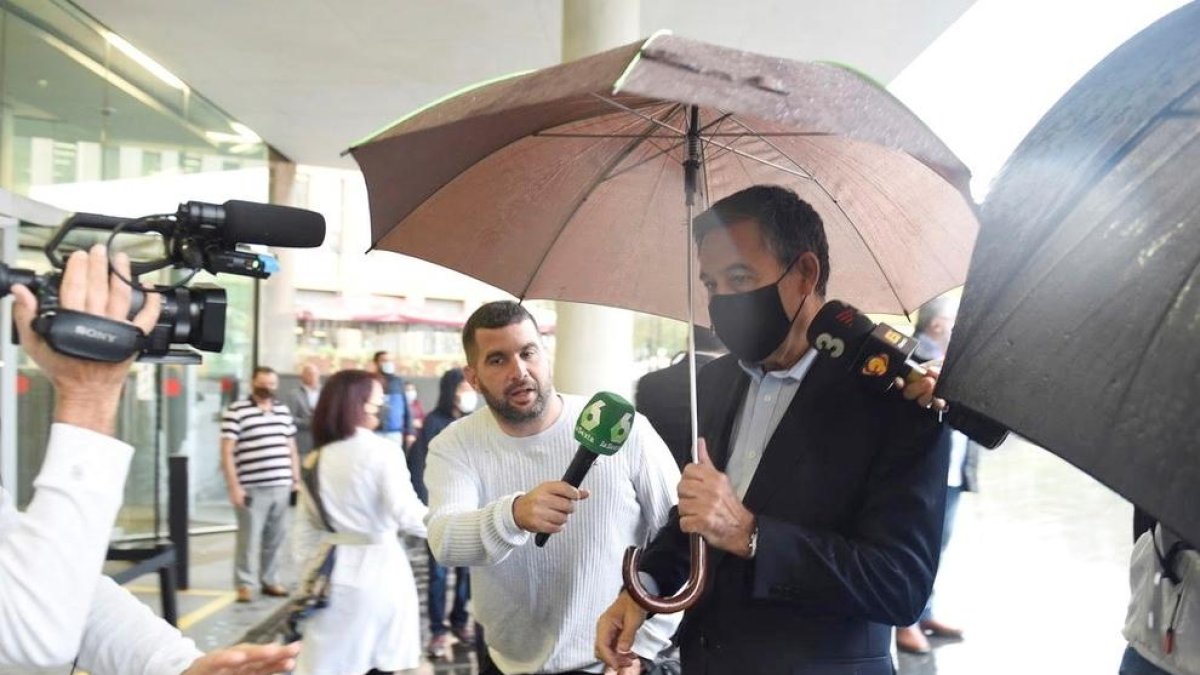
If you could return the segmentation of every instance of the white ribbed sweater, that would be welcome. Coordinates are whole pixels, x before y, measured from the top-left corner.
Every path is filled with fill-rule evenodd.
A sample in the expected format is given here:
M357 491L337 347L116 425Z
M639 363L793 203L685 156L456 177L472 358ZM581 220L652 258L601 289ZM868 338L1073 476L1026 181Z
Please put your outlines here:
M511 507L516 497L543 482L559 480L578 448L572 430L586 399L562 393L563 411L553 425L535 436L517 438L506 435L487 408L456 421L432 441L425 475L430 495L429 544L441 565L472 567L472 610L484 630L491 656L502 671L512 673L549 673L573 670L603 670L594 656L595 623L621 590L621 561L626 546L641 545L666 522L669 510L676 503L679 472L666 446L642 415L637 415L630 437L618 454L598 459L582 484L592 495L578 504L563 532L553 535L543 549L535 547L532 536L516 527ZM659 615L646 623L633 646L637 654L651 658L666 646L678 623L679 615Z

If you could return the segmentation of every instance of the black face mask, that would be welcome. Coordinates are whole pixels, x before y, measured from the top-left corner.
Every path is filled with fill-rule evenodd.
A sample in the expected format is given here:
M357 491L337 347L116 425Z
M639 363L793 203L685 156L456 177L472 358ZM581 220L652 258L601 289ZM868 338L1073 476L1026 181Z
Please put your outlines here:
M275 390L264 387L254 387L252 391L255 398L262 400L274 399Z
M748 363L759 364L780 346L788 335L800 309L790 319L787 315L778 292L778 285L796 263L797 257L774 283L747 292L723 295L713 295L709 301L709 314L718 337L735 356ZM801 309L808 296L806 295L800 304Z

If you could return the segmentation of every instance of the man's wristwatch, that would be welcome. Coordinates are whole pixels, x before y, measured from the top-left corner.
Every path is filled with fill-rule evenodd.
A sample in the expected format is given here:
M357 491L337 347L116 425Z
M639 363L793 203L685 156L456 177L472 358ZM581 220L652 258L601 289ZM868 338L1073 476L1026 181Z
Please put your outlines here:
M757 524L750 535L748 544L749 550L748 560L755 558L757 549L759 532Z

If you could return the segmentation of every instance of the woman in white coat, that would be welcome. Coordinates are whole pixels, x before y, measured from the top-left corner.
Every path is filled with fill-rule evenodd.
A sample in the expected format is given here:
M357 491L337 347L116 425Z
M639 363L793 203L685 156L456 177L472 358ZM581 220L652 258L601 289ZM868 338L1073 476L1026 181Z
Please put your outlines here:
M295 675L348 675L381 674L418 667L420 656L419 608L415 580L398 534L427 536L423 522L427 509L413 490L403 454L395 444L373 432L379 425L379 411L385 400L382 387L373 374L350 369L334 374L323 388L312 418L315 450L305 458L306 470L315 466L321 501L334 532L327 531L318 506L305 488L301 508L295 519L295 542L297 557L306 573L320 564L330 544L337 546L327 605L302 623L303 647Z

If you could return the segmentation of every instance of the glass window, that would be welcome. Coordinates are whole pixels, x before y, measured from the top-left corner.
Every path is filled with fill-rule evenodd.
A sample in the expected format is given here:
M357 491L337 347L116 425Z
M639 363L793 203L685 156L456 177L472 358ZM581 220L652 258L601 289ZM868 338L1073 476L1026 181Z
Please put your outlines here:
M268 200L267 148L255 134L69 3L52 0L5 0L0 9L0 187L66 210L135 216L174 212L183 201ZM255 329L253 310L254 282L245 278L199 274L193 283L216 283L228 294L225 349L219 354L205 354L203 366L139 365L129 379L118 423L118 434L136 448L118 527L127 536L144 536L153 532L156 500L162 502L165 529L166 455L173 453L190 455L194 521L205 524L234 522L219 469L218 417L222 406L237 394L251 367ZM20 368L17 497L26 503L43 454L53 406L49 384L27 361ZM23 228L21 259L19 265L44 270L48 264L37 248L49 235L40 228Z

